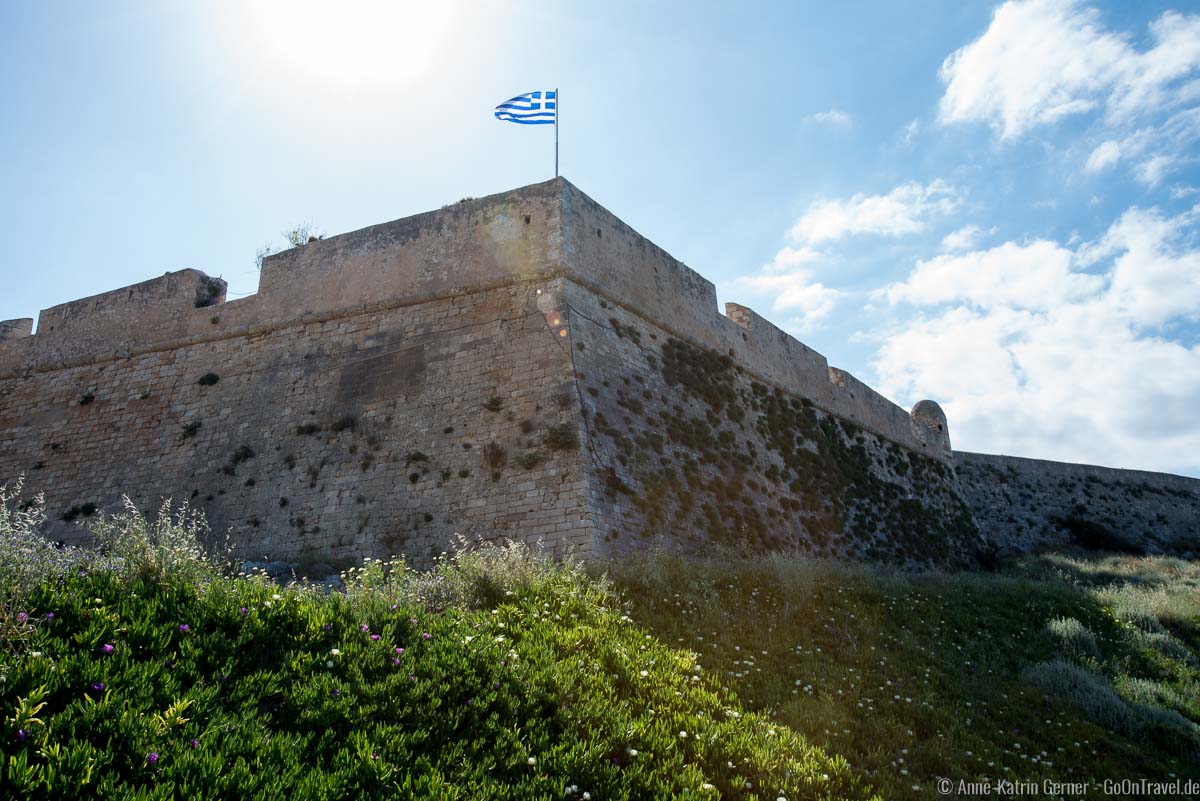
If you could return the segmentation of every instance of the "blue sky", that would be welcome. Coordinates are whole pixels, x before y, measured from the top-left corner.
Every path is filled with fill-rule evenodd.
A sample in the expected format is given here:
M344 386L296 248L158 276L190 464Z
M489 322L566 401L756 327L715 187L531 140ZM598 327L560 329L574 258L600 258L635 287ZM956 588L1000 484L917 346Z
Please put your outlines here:
M749 305L906 407L926 396L944 404L956 448L1200 474L1200 15L1197 3L982 2L772 3L629 3L370 2L300 2L0 3L0 231L6 244L0 319L34 316L42 308L191 266L227 279L233 297L256 290L255 252L302 220L331 235L548 178L553 174L553 129L501 124L490 115L493 105L521 91L558 86L561 91L561 165L565 177L717 285L721 298Z

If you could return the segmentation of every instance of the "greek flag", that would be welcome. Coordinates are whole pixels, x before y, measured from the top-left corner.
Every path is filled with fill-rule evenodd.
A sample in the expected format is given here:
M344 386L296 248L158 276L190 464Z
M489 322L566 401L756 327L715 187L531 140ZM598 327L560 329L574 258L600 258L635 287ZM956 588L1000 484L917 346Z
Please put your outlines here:
M497 106L495 110L495 117L499 120L522 124L554 124L556 120L557 94L556 90L527 92L512 98Z

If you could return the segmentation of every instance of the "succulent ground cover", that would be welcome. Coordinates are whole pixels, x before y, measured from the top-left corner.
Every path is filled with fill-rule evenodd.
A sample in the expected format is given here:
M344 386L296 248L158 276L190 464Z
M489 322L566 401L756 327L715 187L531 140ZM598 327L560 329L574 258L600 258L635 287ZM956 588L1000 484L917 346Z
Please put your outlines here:
M19 588L4 574L13 626L7 634L0 697L0 783L7 798L511 798L515 799L766 798L872 798L872 792L845 763L762 716L750 713L694 665L694 655L659 641L630 619L609 586L572 565L554 563L517 546L462 556L424 574L376 561L346 573L346 593L277 585L261 576L223 576L182 530L190 517L167 514L167 523L149 524L132 509L120 520L106 519L106 555L98 561L81 552Z

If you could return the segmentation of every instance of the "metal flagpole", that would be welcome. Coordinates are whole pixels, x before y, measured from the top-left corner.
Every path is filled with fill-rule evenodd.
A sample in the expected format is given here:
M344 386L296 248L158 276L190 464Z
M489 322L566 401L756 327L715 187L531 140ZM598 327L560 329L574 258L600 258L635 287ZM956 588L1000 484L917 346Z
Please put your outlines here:
M560 94L558 88L556 88L555 93L556 106L555 111L555 177L557 178L559 174L558 143L558 123L560 107Z

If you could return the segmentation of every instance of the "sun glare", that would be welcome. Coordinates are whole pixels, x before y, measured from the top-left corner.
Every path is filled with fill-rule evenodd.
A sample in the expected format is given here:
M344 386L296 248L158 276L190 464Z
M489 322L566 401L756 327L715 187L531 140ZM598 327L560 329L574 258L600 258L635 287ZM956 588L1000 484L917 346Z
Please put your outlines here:
M268 67L294 77L339 88L366 88L407 83L421 76L433 65L439 49L445 45L456 17L455 5L445 2L409 2L405 0L340 0L336 3L313 0L257 0L246 5L248 33L255 51Z

